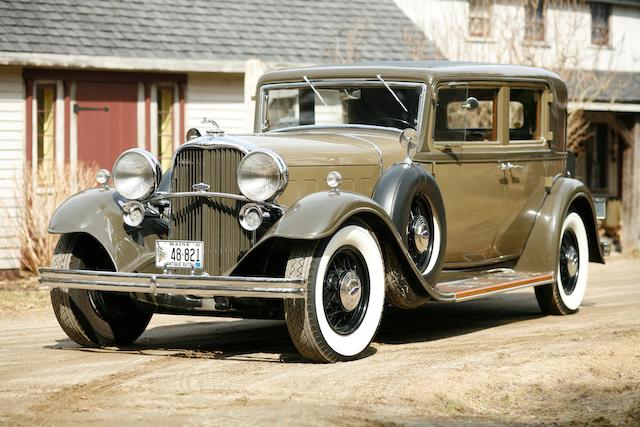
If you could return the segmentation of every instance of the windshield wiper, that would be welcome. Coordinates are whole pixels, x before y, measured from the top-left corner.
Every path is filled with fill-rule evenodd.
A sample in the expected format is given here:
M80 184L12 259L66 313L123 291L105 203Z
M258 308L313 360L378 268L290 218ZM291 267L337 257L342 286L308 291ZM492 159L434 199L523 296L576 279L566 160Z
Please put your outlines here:
M391 88L387 83L382 77L382 76L378 74L377 77L384 85L387 89L392 95L405 112L408 112L408 110L402 102Z
M303 76L303 78L308 84L322 102L325 106L328 106L324 99L323 98L318 91L307 77L308 76Z

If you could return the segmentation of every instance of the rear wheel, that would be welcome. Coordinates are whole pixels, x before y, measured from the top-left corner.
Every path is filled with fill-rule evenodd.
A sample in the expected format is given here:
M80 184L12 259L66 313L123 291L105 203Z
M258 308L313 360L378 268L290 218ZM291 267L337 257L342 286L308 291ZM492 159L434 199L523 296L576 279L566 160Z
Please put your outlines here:
M307 278L308 290L305 299L285 300L285 318L292 339L299 352L306 358L320 362L335 362L357 358L366 350L376 333L381 319L384 303L384 264L377 241L370 231L359 225L347 225L336 232L331 238L318 242L301 243L291 254L287 267L287 276Z
M535 292L538 303L542 311L547 314L564 315L574 313L578 311L583 299L587 285L589 254L588 239L585 225L579 214L571 211L564 219L559 245L556 279L555 283L536 287Z
M439 216L434 214L431 204L427 198L421 194L416 194L411 203L405 228L407 248L412 259L418 270L422 275L431 276L440 269L435 268L441 260L442 254L442 236Z
M53 288L50 293L53 310L60 325L69 338L81 345L92 347L121 346L133 343L143 332L151 319L152 311L147 310L129 296L124 294L61 288ZM86 242L74 236L63 235L57 245L55 251L52 264L52 268L81 270L88 269L97 269L104 270L107 266L95 265L85 262L86 254L90 253L86 247Z

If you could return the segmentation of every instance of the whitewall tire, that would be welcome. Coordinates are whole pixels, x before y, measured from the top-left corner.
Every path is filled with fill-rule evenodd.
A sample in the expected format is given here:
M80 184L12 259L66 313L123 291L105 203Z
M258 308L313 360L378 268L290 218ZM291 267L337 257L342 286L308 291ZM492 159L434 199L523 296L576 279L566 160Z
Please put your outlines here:
M364 226L352 224L342 227L333 236L320 242L302 243L292 251L287 267L287 277L305 277L308 282L308 290L305 299L285 300L285 319L294 344L304 357L321 362L335 362L356 358L366 350L376 334L382 315L385 298L385 279L383 258L376 237Z
M589 246L586 228L582 219L577 212L569 212L564 219L558 244L558 257L556 267L556 283L535 288L536 296L541 309L544 313L563 315L577 312L583 300L587 288L589 259Z

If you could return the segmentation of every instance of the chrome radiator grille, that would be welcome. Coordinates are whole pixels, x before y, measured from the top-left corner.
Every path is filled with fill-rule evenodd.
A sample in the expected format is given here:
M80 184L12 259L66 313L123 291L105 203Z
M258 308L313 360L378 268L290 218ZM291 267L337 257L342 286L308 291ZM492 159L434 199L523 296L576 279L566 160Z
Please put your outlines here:
M252 234L242 229L238 222L238 212L243 203L236 200L221 198L187 197L173 199L171 212L170 239L181 240L202 240L205 246L204 270L211 275L221 275L228 271L252 245ZM182 149L176 156L172 177L172 192L193 192L192 185L204 182L210 186L209 191L236 194L240 194L236 179L237 167L243 156L242 152L232 148L201 148L196 147Z

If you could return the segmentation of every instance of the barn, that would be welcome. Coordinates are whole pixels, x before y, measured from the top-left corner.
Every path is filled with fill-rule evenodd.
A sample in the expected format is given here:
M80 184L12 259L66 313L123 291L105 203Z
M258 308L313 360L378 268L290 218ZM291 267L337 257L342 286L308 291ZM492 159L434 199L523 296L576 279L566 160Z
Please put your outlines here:
M119 152L132 147L146 148L158 157L165 168L169 165L173 151L182 141L186 129L198 125L204 116L215 120L228 133L250 132L253 127L253 95L258 75L269 69L305 64L367 60L418 59L438 58L438 51L391 0L352 0L292 1L223 0L214 2L178 0L125 0L108 1L37 0L33 1L0 1L0 197L3 207L0 222L0 270L7 272L17 270L20 264L20 241L15 225L6 219L16 215L21 203L15 187L25 168L52 171L68 167L74 170L82 164L110 169Z

